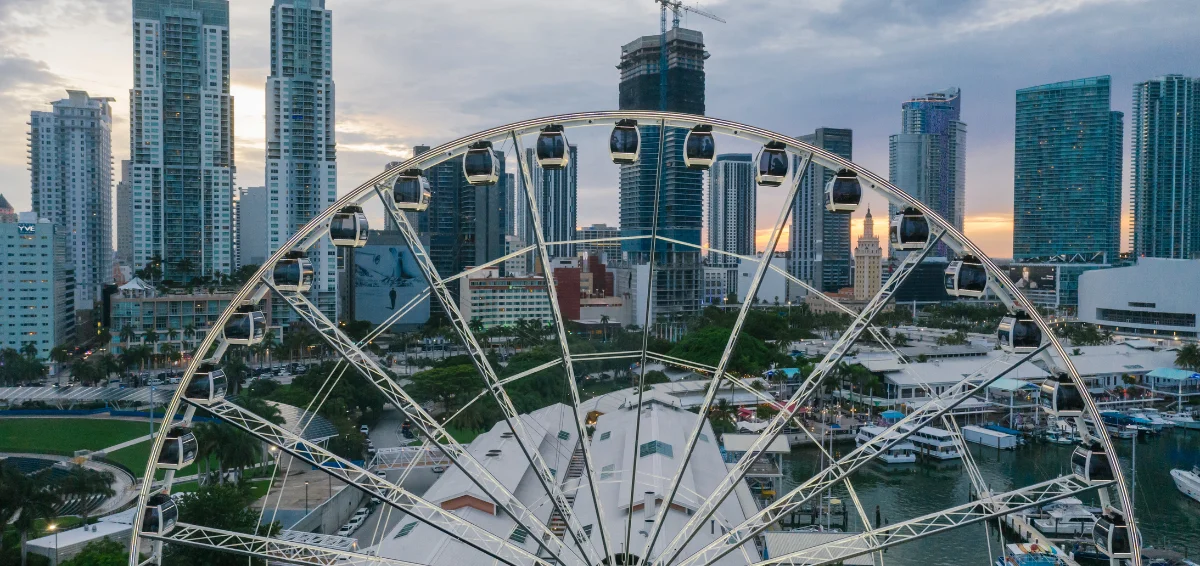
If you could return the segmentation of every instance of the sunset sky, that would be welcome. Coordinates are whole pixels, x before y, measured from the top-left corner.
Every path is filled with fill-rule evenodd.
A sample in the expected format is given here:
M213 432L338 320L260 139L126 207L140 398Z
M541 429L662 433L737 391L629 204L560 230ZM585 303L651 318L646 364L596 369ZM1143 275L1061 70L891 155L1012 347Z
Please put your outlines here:
M797 136L821 126L853 128L855 161L886 176L888 136L900 130L900 104L908 98L952 86L962 88L963 119L967 124L967 234L997 258L1011 255L1014 90L1038 84L1105 74L1113 75L1112 108L1129 113L1133 82L1168 73L1200 74L1200 13L1194 0L722 0L708 0L701 6L726 18L727 25L691 16L683 25L704 31L707 48L707 113ZM336 81L340 190L349 191L390 161L410 155L413 144L437 144L484 128L536 116L616 107L620 45L658 30L658 13L652 0L565 1L531 0L429 2L362 0L327 0L334 15L334 77ZM115 98L114 159L128 156L128 92L132 82L131 0L0 0L0 191L18 210L30 208L26 139L29 111L45 109L72 87ZM269 57L269 0L231 1L233 86L236 103L237 185L263 185L264 89ZM589 168L581 158L579 223L614 222L615 180L611 169ZM758 227L766 231L776 215L760 208ZM876 211L876 231L886 235L884 211Z

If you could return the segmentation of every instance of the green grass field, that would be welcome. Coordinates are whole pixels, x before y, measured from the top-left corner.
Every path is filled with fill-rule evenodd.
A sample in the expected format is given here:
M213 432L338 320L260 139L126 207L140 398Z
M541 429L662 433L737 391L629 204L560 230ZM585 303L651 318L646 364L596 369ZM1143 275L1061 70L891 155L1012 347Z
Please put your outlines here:
M0 419L0 452L15 452L69 455L76 450L100 450L142 436L149 434L149 423L107 419L63 418L32 419L27 418ZM144 442L108 454L106 458L127 467L140 477L144 474L150 448L150 442ZM178 477L197 473L194 464L177 473ZM161 479L162 471L156 475ZM156 421L156 428L162 424Z

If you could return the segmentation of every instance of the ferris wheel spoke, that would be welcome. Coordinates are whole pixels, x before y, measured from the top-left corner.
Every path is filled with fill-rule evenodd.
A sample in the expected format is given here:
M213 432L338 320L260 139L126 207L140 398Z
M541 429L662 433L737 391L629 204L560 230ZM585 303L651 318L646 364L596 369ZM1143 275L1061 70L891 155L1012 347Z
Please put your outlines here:
M598 480L587 432L586 415L581 410L582 401L579 392L567 337L566 323L557 300L558 293L541 219L541 211L533 192L533 182L520 140L515 131L510 133L517 157L517 164L524 181L524 191L529 210L532 230L536 241L537 255L540 259L552 314L555 322L556 335L562 356L561 360L566 376L575 426L583 456L583 464L588 486L595 510L604 558L612 555L612 548L606 523L604 511L598 491ZM574 508L560 511L578 541L582 528L575 517Z
M815 565L839 562L858 556L986 520L1002 517L1013 513L1109 486L1116 482L1087 483L1073 475L1067 475L1023 488L995 495L983 500L977 500L945 510L812 547L759 562L752 566L795 565Z
M554 558L561 561L561 549L566 548L548 527L542 522L493 475L446 431L444 427L399 386L378 364L363 352L314 305L299 293L286 293L275 289L277 293L286 300L296 313L313 327L344 360L355 368L365 377L395 406L414 422L421 433L435 441L438 446L471 481L521 526L545 541L552 548L548 549ZM572 551L571 557L578 561L581 557Z
M763 256L747 289L746 298L740 307L729 338L714 370L710 386L698 411L700 417L689 436L678 471L663 501L673 501L700 436L707 416L717 395L722 379L738 379L734 376L727 374L728 366L744 324L769 266L779 240L792 210L792 206L812 158L811 153L804 156L801 167L796 169L789 192L783 204L777 221L772 228ZM649 557L661 533L670 505L664 504L656 515L654 529L640 556ZM715 505L698 520L700 513L695 514L689 522L692 526L691 531L696 532L714 509ZM677 534L676 539L686 535L687 528ZM722 495L718 504L725 499Z
M274 563L280 562L300 565L359 566L423 566L416 563L346 551L341 551L326 547L289 541L278 538L258 536L184 523L177 523L175 529L167 535L141 534L142 538L170 544L177 544L197 548L214 550L257 558L265 558Z
M799 509L813 497L846 478L856 470L892 447L902 442L924 424L942 416L964 401L1006 375L1041 352L1047 346L1043 346L989 377L991 364L986 365L974 374L966 377L934 399L911 412L883 432L876 435L759 512L730 531L734 536L714 541L683 562L680 566L708 562L719 558L764 530L779 519ZM719 487L723 489L731 482L736 483L732 471ZM1000 364L1003 359L998 359L992 363Z
M267 443L275 446L293 456L310 464L327 474L374 497L426 524L504 563L516 565L532 560L542 566L549 566L545 561L475 525L421 498L364 468L334 454L326 449L231 402L223 401L205 409L219 418Z
M530 463L544 491L551 499L553 505L568 523L568 531L579 552L578 556L593 564L597 563L603 558L596 556L594 547L586 539L585 531L575 517L571 504L558 484L555 473L551 471L539 452L540 443L533 441L525 426L521 417L503 386L498 385L500 380L449 291L420 242L408 218L385 199L377 186L376 191L385 205L386 209L413 252L417 263L443 307L452 325L467 348L477 369L482 376L503 414L504 418L524 456ZM577 441L584 442L586 438L581 435ZM553 541L560 541L557 537L552 536ZM508 498L516 500L509 493Z

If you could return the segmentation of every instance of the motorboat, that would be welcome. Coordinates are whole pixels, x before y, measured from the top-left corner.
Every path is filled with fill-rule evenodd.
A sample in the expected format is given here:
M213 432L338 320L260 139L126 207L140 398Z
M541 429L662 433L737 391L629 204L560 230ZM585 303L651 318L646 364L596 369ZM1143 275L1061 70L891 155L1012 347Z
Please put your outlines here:
M1194 466L1190 471L1182 469L1173 469L1170 473L1178 489L1190 498L1200 502L1200 466Z
M1169 429L1174 428L1175 423L1164 418L1158 409L1146 407L1139 410L1143 417L1151 421L1152 424L1157 426L1161 429Z
M888 464L901 464L912 463L916 461L917 448L913 443L906 439L890 447L887 451L876 456L876 458ZM859 430L856 440L857 445L860 446L886 431L884 427L870 426L862 426ZM897 436L893 434L888 437Z
M1105 427L1111 438L1118 439L1127 440L1135 438L1138 434L1138 429L1133 425L1120 425L1105 423Z
M1126 413L1133 421L1134 424L1154 432L1160 432L1164 428L1168 428L1168 422L1160 417L1157 412L1152 409L1137 409L1131 410ZM1173 427L1172 423L1169 427Z
M1084 505L1082 501L1076 498L1065 498L1041 508L1041 516L1033 519L1033 524L1042 534L1056 538L1071 536L1083 537L1091 534L1098 515Z
M1001 556L997 557L994 566L1061 566L1068 564L1062 560L1062 552L1053 547L1044 547L1037 544L1019 543L1021 544L1007 544Z
M1079 442L1079 436L1073 425L1068 421L1064 419L1050 419L1047 429L1043 432L1042 437L1047 441L1056 444L1075 444Z
M1161 415L1163 419L1173 423L1176 427L1194 430L1200 430L1200 421L1197 421L1191 414L1184 412L1166 412Z

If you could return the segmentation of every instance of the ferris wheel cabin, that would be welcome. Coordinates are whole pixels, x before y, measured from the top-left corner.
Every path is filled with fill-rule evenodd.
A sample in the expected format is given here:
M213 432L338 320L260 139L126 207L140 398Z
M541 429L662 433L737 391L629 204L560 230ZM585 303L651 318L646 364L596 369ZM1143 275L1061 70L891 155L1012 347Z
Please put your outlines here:
M196 437L189 428L177 428L167 431L162 450L159 455L158 462L159 467L178 471L191 464L196 460L198 449L198 443Z
M785 146L781 143L776 141L770 141L760 150L757 161L758 165L757 183L764 186L776 187L781 186L788 173L789 166L788 157Z
M178 520L178 508L172 498L164 493L156 493L150 497L146 504L142 521L141 532L163 536L173 530Z
M685 142L684 162L688 169L708 170L715 160L715 140L712 133L712 125L697 125L688 133Z
M901 250L920 250L928 244L930 233L928 221L921 212L913 208L907 208L893 217L890 227L890 241L894 249Z
M272 270L272 282L278 290L286 292L298 292L303 293L309 291L314 281L315 272L312 262L303 251L291 251L284 258L278 261Z
M352 247L356 248L365 246L367 242L369 229L367 218L361 206L351 205L342 209L334 215L330 223L329 236L334 245L338 247Z
M1111 558L1132 558L1132 551L1130 541L1129 528L1122 513L1112 508L1105 510L1104 514L1096 521L1093 531L1093 541L1100 552Z
M636 163L639 156L640 135L636 120L624 119L616 123L610 136L610 155L614 164L623 165Z
M1023 311L1019 311L1011 315L1002 318L997 333L998 342L1002 350L1006 352L1022 354L1034 352L1042 343L1042 332L1033 319Z
M552 170L561 170L568 166L570 158L569 146L564 133L564 128L560 125L548 125L540 132L536 142L536 152L538 163L543 169Z
M1098 483L1111 481L1115 479L1112 466L1107 455L1102 448L1099 442L1094 441L1089 445L1081 445L1076 447L1071 458L1071 469L1073 474L1082 481L1089 483Z
M203 406L209 406L223 401L227 390L227 379L223 371L214 364L202 363L189 382L185 390L184 397L190 401Z
M959 259L950 263L945 272L945 285L947 293L952 296L959 297L978 298L983 297L986 291L988 279L986 270L981 260L973 255L966 255Z
M1044 382L1041 386L1041 403L1044 411L1054 416L1066 418L1082 416L1086 407L1084 397L1068 373L1059 372L1056 376Z
M263 342L266 330L265 314L254 305L243 305L234 313L230 317L223 329L224 338L229 344L251 346Z
M861 185L857 173L847 169L842 169L837 172L826 185L826 209L831 212L851 213L858 209L862 195Z
M463 171L469 184L476 186L486 186L495 185L499 179L499 160L490 141L481 141L470 145L463 159Z
M400 210L415 211L423 211L428 209L432 198L431 185L420 169L410 169L401 172L393 184L392 194L395 207Z

